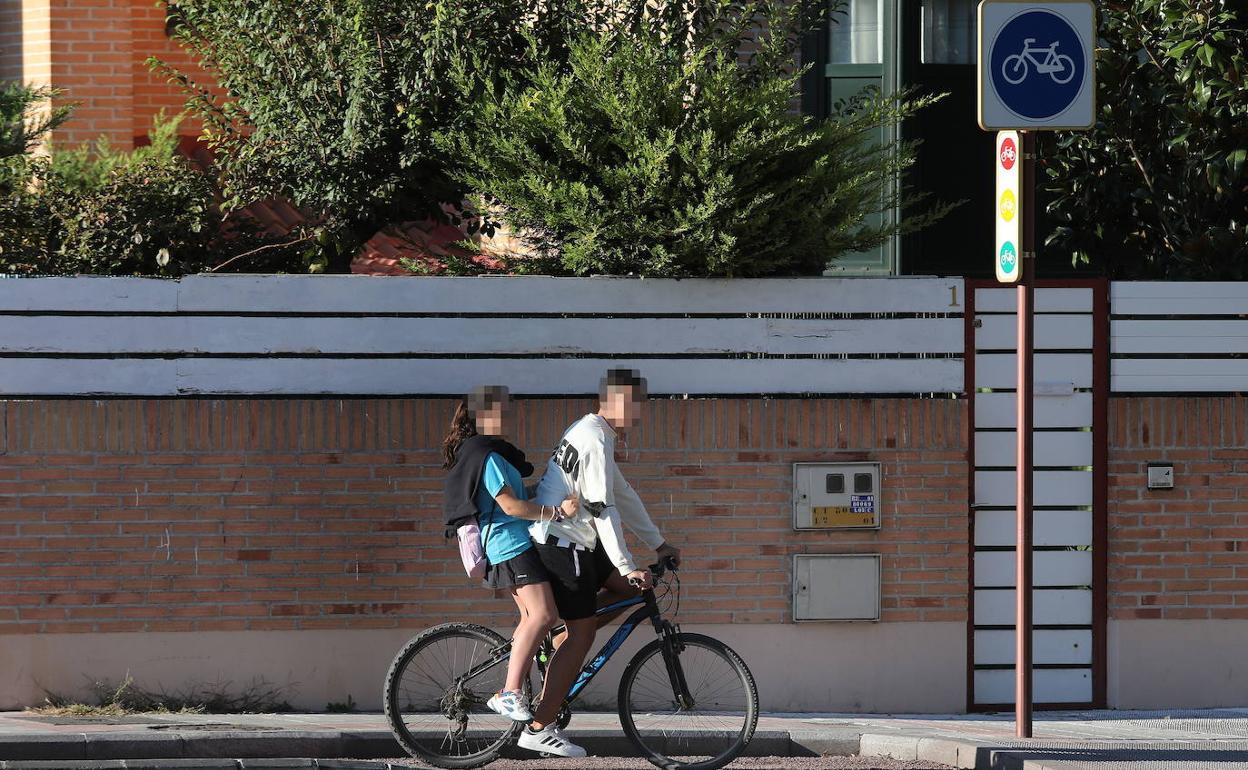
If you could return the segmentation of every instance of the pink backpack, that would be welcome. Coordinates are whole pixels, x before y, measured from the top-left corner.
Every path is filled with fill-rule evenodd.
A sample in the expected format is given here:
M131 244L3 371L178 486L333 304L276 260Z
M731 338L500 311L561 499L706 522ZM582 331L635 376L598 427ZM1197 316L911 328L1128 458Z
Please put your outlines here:
M480 579L484 578L488 564L483 545L478 521L474 517L471 521L460 526L456 529L458 540L459 550L463 566L468 576L475 579Z

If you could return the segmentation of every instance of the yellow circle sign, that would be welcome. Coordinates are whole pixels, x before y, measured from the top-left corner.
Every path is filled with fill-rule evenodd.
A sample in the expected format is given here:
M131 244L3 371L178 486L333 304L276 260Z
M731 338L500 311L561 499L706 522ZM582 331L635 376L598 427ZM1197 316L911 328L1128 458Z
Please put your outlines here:
M1007 222L1012 221L1017 210L1017 204L1016 197L1012 190L1007 189L1002 194L999 204L1000 214L1003 220Z

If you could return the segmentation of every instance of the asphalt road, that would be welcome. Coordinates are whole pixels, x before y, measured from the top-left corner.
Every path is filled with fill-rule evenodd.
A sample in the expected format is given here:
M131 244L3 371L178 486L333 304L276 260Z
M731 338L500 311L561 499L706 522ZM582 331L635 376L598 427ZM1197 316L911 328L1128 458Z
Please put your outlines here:
M935 763L897 760L873 757L850 757L830 756L826 757L756 757L739 759L728 765L728 770L954 770L949 766ZM610 757L590 757L582 759L552 759L512 760L502 759L488 765L489 770L654 770L654 766L641 759ZM391 763L423 768L428 766L413 759L390 759Z

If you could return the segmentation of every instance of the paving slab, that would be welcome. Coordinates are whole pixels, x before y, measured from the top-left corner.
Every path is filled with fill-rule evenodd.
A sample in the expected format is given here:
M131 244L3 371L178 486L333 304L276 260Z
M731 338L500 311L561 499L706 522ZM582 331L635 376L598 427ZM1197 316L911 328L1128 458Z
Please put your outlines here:
M1248 708L1202 710L1040 712L1034 719L1034 739L1017 740L1011 715L971 715L769 714L762 716L749 755L802 757L862 755L942 764L967 770L1115 770L1129 766L1134 770L1194 770L1208 766L1223 770L1248 770ZM55 762L49 766L89 770L97 768L229 768L332 767L334 762L353 763L355 767L384 768L387 763L358 761L402 756L381 714L261 714L251 715L161 714L114 718L59 718L27 713L0 712L0 770L36 770L31 761ZM615 713L577 713L567 732L598 757L635 757L636 751L621 732ZM528 758L532 754L513 748L505 756Z

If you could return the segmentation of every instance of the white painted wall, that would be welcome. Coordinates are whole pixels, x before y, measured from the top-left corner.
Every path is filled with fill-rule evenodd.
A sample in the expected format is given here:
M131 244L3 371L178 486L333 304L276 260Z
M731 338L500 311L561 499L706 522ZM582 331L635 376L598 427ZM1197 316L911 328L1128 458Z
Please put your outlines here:
M383 677L395 653L415 631L395 630L241 632L0 635L0 711L42 702L45 690L82 696L87 677L120 681L129 673L140 686L175 689L193 682L231 682L240 687L256 677L290 688L290 703L299 710L323 710L328 702L345 702L349 694L364 710L380 710ZM764 711L930 712L963 711L965 700L966 628L963 622L918 623L871 623L689 626L683 630L708 634L726 642L742 656L756 678ZM642 626L631 637L585 693L585 709L613 709L619 676L632 654L655 634ZM599 636L599 645L607 638L605 630Z
M1107 697L1110 708L1127 709L1152 709L1242 707L1248 706L1248 620L1112 620L1108 622L1108 663Z

